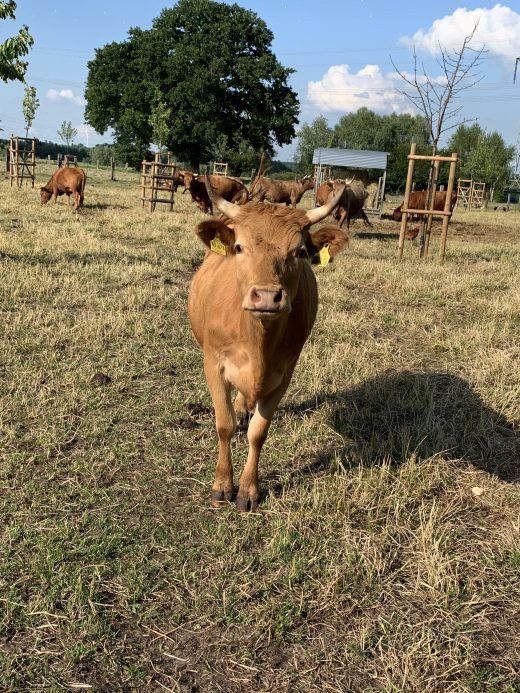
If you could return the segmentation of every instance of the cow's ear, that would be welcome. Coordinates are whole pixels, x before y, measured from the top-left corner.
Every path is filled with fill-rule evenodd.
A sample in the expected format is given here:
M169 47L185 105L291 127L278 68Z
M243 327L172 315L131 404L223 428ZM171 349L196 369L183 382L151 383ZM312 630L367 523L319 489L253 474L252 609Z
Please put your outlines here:
M337 226L324 226L308 235L306 246L309 254L312 257L318 253L324 246L328 245L329 254L331 258L337 255L345 246L349 240L348 234Z
M214 244L219 240L228 255L234 254L235 231L222 222L215 218L199 223L195 230L197 235L207 247L214 250L220 246Z

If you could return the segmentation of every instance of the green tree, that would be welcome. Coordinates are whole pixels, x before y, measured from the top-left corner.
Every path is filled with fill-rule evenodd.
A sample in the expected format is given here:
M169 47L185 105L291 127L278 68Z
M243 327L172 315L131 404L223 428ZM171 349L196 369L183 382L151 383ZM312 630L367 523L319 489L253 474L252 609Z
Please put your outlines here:
M153 137L150 117L156 87L173 114L166 144L179 160L188 161L195 167L209 159L219 136L227 135L228 149L235 150L243 141L255 149L272 154L275 146L288 143L292 140L299 107L295 92L286 83L293 70L283 67L271 51L273 34L256 14L237 5L209 0L180 0L173 8L163 10L150 30L130 29L127 41L107 45L96 50L96 57L88 65L86 119L100 134L113 127L117 143L133 146L136 153L144 153Z
M506 145L501 135L497 132L488 133L476 123L470 127L461 125L452 136L448 144L448 150L459 152L460 158L459 169L461 178L470 179L480 182L485 182L490 191L491 199L496 189L503 188L511 176L513 159L515 155L515 147Z
M325 147L331 147L334 143L334 132L329 126L325 117L321 114L309 125L304 122L298 133L298 142L295 155L295 160L300 164L301 168L306 168L312 164L313 153L316 148Z
M172 109L168 107L166 103L161 97L160 89L156 88L154 100L151 109L151 113L149 118L149 122L152 128L152 142L158 146L160 156L164 145L167 142L169 133L172 114Z
M16 36L9 38L0 45L0 79L5 82L15 80L23 82L28 63L20 59L23 56L27 55L34 41L30 34L27 26L23 25ZM6 2L0 1L0 20L11 19L15 19L16 2L12 0Z
M63 121L60 127L57 132L59 136L66 144L67 148L72 145L74 140L78 133L77 129L73 127L71 121Z
M428 123L424 117L404 114L379 115L364 107L342 117L334 129L334 139L341 148L391 152L402 144L414 141L419 145L426 144L430 142Z
M111 162L111 159L115 157L115 149L113 145L107 144L99 144L92 147L89 151L89 156L88 158L91 163L98 163L103 166L109 166Z
M27 86L25 89L24 97L22 105L24 119L26 126L26 137L28 137L28 132L34 121L35 115L40 103L36 95L36 88Z

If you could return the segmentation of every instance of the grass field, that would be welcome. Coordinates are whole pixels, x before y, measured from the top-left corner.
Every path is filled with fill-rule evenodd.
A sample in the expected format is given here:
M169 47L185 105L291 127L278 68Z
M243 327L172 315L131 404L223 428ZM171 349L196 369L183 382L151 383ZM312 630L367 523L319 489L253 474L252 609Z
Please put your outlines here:
M199 353L185 316L189 282L204 253L192 230L202 216L186 195L177 195L175 212L142 210L136 174L120 171L112 183L107 171L88 170L84 209L75 215L63 200L41 207L37 189L16 189L0 179L0 522L0 691L210 691L447 692L520 692L520 212L455 210L444 266L418 260L415 242L407 242L404 262L396 262L398 223L383 219L370 230L355 221L350 246L330 267L317 269L321 303L317 323L273 424L261 460L262 512L239 516L233 506L213 510L208 500L216 456L216 436ZM236 471L245 462L246 436L237 435L233 447ZM38 185L45 183L52 169L40 166Z

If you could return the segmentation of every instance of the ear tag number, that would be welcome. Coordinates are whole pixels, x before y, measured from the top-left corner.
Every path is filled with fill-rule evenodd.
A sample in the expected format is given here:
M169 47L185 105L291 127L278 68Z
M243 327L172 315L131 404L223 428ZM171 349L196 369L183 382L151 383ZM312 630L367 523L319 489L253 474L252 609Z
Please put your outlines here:
M218 254L225 256L227 255L226 247L225 246L217 235L211 240L210 245L210 247L212 251Z
M331 260L331 257L329 251L329 244L325 244L319 252L320 266L324 267L328 265Z

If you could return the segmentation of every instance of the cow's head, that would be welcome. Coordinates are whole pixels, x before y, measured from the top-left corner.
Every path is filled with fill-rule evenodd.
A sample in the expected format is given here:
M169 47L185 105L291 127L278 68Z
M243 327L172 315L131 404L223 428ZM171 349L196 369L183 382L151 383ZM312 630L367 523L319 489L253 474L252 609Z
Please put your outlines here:
M327 227L311 234L309 230L312 225L325 218L336 205L339 198L334 198L321 207L307 211L254 203L238 205L228 202L216 194L207 183L208 192L213 204L226 218L226 223L216 218L200 223L196 229L196 233L209 249L218 238L221 253L226 255L225 262L234 262L238 289L242 300L242 308L261 321L272 320L291 311L293 301L297 293L303 265L327 244L331 258L341 250L348 240L347 234L337 227Z
M393 220L397 221L401 221L402 218L401 205L393 210L392 216Z
M306 191L314 188L315 183L314 179L309 176L305 176L302 180L302 186L304 191Z
M52 195L52 191L47 188L46 186L40 188L41 204L43 204L47 203L50 199Z

